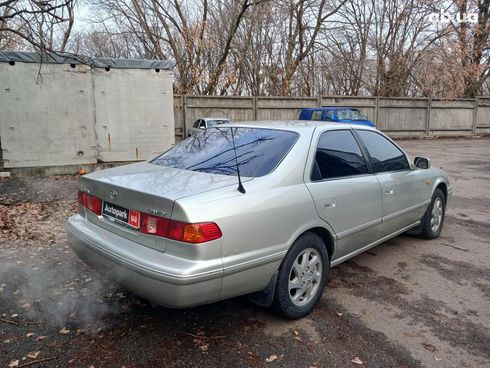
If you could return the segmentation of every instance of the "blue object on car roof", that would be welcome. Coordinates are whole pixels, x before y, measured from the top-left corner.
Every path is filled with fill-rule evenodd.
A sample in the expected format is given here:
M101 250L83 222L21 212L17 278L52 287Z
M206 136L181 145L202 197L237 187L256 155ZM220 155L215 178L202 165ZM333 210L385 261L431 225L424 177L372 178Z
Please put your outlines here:
M373 127L376 127L373 121L369 120L359 109L353 107L349 107L331 106L333 107L323 106L325 107L307 108L302 109L299 116L299 120L323 121L344 123L361 125Z

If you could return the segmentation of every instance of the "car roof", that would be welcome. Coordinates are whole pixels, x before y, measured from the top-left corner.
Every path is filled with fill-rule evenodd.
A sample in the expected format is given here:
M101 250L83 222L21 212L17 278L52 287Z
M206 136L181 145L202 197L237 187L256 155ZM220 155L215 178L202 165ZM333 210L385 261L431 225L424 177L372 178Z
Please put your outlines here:
M355 107L349 106L321 106L323 107L305 108L301 109L306 111L325 110L331 110L348 109L354 109L358 110L360 109Z
M204 117L206 118L199 118L207 121L210 120L223 120L230 121L230 119L226 118L209 117L208 117Z
M219 126L221 127L245 127L256 128L273 129L286 130L305 133L310 132L310 133L318 127L325 128L326 130L347 129L353 128L357 129L376 130L376 128L354 124L339 123L335 122L330 122L327 124L323 121L295 120L283 120L281 121L247 121L228 123Z

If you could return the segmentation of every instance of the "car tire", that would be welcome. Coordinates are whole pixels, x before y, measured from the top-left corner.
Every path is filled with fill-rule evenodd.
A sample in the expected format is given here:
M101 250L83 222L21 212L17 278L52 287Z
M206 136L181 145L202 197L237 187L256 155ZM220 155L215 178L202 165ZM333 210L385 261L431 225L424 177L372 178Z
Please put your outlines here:
M440 188L436 188L433 195L430 203L422 220L422 226L421 237L428 239L433 239L437 238L440 234L442 230L443 225L445 216L445 198L444 194Z
M272 308L276 314L289 319L296 319L304 317L311 312L321 297L330 271L330 262L328 253L324 243L320 237L313 233L306 233L298 238L291 247L279 267Z

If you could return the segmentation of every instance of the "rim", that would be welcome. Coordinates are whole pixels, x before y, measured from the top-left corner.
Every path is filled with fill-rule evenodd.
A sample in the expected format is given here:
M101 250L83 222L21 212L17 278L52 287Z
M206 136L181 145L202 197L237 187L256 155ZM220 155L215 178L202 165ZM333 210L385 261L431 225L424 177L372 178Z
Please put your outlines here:
M431 217L430 224L432 232L436 233L441 224L443 215L443 208L442 201L440 198L436 198L434 202L433 207L431 213Z
M316 294L319 288L322 276L322 264L321 257L318 251L312 248L309 248L302 251L296 258L290 270L288 287L290 299L295 305L302 306L311 301Z

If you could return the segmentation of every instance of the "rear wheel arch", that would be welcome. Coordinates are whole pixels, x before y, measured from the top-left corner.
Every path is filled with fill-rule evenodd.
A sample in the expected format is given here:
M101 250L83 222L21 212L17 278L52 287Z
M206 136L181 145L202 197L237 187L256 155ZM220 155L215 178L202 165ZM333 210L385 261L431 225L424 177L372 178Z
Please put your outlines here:
M435 187L434 191L434 193L436 189L440 189L443 193L444 194L445 204L447 204L447 200L448 192L447 186L445 182L441 182Z
M274 274L264 290L248 295L248 299L255 304L264 307L269 307L272 305L276 287L277 278L279 270L277 270ZM318 236L322 241L327 251L328 256L330 263L331 263L334 252L334 238L330 231L320 226L318 226L304 231L297 236L292 243L291 246L299 239L303 236L307 234L314 234Z
M327 250L328 255L331 263L334 253L335 247L334 243L334 239L330 231L322 227L315 227L305 231L296 238L298 238L305 234L309 232L315 234L321 238Z

